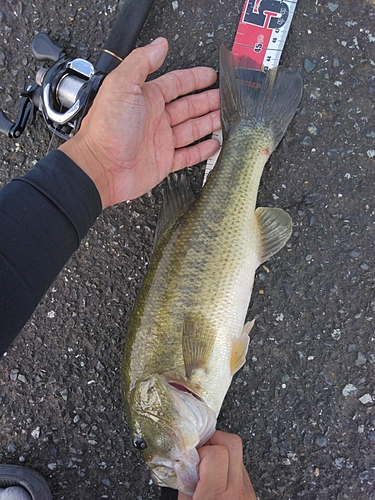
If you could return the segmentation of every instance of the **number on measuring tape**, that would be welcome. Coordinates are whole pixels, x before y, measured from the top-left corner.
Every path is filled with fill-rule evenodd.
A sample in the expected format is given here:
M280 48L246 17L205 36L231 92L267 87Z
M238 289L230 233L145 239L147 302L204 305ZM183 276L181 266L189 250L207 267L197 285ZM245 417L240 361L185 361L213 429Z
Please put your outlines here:
M257 26L270 29L276 29L282 27L287 21L289 14L289 7L284 1L276 0L249 0L243 18L243 22Z

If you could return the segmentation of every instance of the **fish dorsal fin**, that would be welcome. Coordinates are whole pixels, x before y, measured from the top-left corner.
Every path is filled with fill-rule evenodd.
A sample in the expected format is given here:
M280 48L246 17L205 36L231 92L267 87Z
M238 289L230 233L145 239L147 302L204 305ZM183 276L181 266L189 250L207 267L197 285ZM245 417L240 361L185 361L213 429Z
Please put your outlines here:
M250 339L249 334L256 320L249 321L245 324L240 336L233 339L232 343L232 347L230 359L230 368L232 376L242 367L245 362L249 344Z
M203 315L189 315L185 317L183 326L182 343L182 347L186 378L190 379L198 369L206 371L215 340L215 334L214 330L205 319Z
M194 200L194 194L192 190L189 178L185 171L172 173L165 179L162 192L163 198L162 206L160 210L155 233L155 243L163 232L177 219Z
M256 217L260 233L260 238L258 254L260 264L265 261L275 254L284 246L291 235L292 231L292 221L290 216L283 210L279 208L268 208L260 207L256 209L254 216Z

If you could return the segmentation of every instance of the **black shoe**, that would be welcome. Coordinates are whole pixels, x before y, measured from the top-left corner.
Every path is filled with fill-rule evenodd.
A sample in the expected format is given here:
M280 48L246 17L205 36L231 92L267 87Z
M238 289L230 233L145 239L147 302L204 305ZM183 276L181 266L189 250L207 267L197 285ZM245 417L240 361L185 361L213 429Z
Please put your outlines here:
M34 471L25 467L16 465L0 465L0 488L5 488L13 486L18 486L23 487L33 500L52 500L52 496L47 483L41 475Z

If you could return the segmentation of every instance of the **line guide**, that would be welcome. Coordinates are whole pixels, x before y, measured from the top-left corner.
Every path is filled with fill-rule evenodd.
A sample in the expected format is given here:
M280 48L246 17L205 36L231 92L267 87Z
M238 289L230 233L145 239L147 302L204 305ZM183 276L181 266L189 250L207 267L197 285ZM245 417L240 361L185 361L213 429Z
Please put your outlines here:
M237 31L232 49L233 53L240 56L249 56L254 62L254 68L265 71L271 68L278 66L298 0L245 0ZM209 174L216 163L220 151L207 160L203 184L205 183ZM213 133L212 137L218 140L222 144L222 130Z

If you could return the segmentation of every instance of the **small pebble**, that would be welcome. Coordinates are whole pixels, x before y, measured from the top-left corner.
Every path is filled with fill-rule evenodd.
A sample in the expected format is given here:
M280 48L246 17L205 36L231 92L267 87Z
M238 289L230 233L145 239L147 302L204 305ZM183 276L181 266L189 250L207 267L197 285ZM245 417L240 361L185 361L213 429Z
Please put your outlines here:
M312 140L310 136L305 136L302 142L300 143L303 145L308 146L312 146Z
M328 5L328 9L332 12L334 12L339 6L339 4L337 3L329 2Z
M31 432L31 436L35 439L38 439L40 436L40 428L39 426L37 427Z
M344 388L342 392L342 393L344 396L345 397L349 396L350 393L357 391L357 388L352 384L347 384Z
M364 471L363 471L358 474L358 478L363 481L368 481L371 477L372 479L372 474L366 470Z
M327 439L324 437L318 437L317 439L316 437L315 443L320 447L325 447L327 444Z
M359 257L360 253L360 252L356 250L352 250L354 251L350 252L350 256L354 258L355 258Z
M311 135L317 135L317 133L318 131L316 126L312 124L308 126L308 130Z
M333 463L333 465L337 468L341 469L343 466L345 462L345 459L342 457L338 458L336 458Z
M341 337L341 330L339 329L334 329L331 335L334 340L338 341Z
M356 366L360 366L366 363L367 359L366 358L362 353L358 353L357 358L355 362Z
M64 390L60 391L60 394L64 401L67 401L68 397L68 393L67 389L62 389Z
M366 394L359 398L359 400L362 404L366 404L372 402L372 398L370 394L366 393Z
M316 65L316 62L311 60L308 58L306 58L304 62L304 67L305 71L309 73L312 72Z

